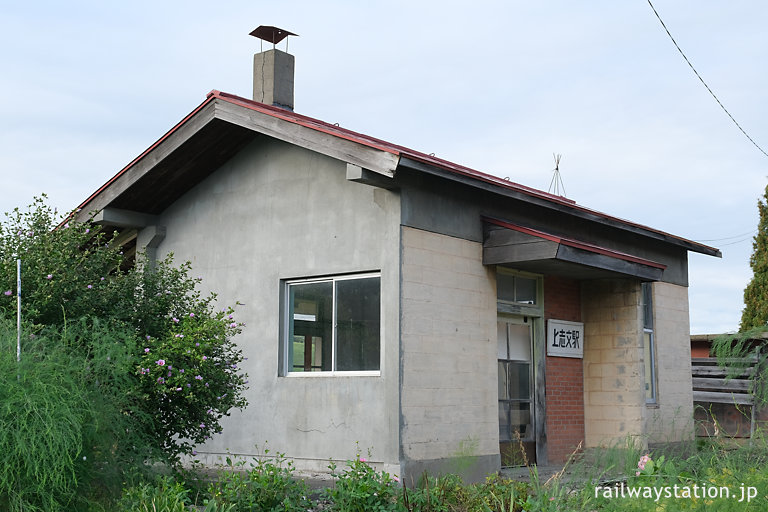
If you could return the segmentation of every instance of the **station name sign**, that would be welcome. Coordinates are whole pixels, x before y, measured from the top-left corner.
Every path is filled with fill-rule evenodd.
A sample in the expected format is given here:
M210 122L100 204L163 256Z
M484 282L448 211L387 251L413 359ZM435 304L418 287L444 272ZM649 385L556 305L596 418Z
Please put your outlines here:
M583 358L584 324L579 322L574 322L551 319L547 323L547 356L578 358Z

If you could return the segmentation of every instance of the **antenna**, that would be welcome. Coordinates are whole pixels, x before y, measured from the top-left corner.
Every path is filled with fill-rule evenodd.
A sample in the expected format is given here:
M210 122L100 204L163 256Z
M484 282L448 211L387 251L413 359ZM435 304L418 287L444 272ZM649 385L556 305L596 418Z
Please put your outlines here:
M549 186L548 192L552 194L557 195L562 197L566 197L566 194L563 181L559 169L559 165L562 155L553 153L555 165L553 176Z

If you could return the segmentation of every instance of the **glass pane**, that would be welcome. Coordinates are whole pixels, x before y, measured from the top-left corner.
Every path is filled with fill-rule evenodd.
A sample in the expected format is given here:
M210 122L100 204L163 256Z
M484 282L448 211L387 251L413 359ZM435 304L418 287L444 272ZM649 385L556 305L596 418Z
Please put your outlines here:
M519 277L516 277L515 301L519 303L532 304L536 304L537 288L536 283L536 279Z
M507 441L511 441L512 439L511 431L509 421L509 411L510 403L506 402L499 402L499 406L498 410L499 416L499 430L500 442Z
M655 392L654 365L652 348L653 338L653 334L650 332L644 332L643 342L645 369L645 395L647 401L655 401Z
M529 400L531 398L530 381L530 363L516 362L509 362L509 378L508 392L511 399Z
M336 339L336 369L342 371L378 370L380 366L380 277L342 280L336 282L337 304L336 320L337 324Z
M289 324L289 334L288 339L292 340L288 348L289 352L288 359L291 364L289 371L299 372L306 371L331 371L331 350L323 347L324 343L330 345L332 338L332 282L323 282L296 284L289 285L289 306L288 310Z
M533 434L531 408L531 403L505 402L499 402L499 428L500 442L516 440L515 432L518 432L522 441L528 441L533 440Z
M507 336L507 322L497 322L497 332L498 354L498 359L504 360L508 359Z
M498 271L497 274L497 296L498 300L506 301L515 302L514 285L515 277L511 275Z
M653 315L652 292L652 283L642 283L643 317L644 315L644 328L649 329L653 329Z
M499 361L498 364L498 400L504 400L509 399L508 387L508 383L507 362Z
M533 439L533 433L530 409L530 403L509 403L509 419L511 432L513 437L515 431L519 432L521 439L525 441Z
M531 361L531 344L530 327L526 324L509 324L509 355L508 359L514 360Z

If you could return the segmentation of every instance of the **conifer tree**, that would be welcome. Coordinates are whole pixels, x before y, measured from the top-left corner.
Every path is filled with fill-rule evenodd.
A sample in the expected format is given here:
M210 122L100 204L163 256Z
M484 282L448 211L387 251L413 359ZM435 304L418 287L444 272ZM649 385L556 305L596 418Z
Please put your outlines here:
M764 327L768 322L768 185L762 199L758 199L759 220L758 229L753 242L753 252L749 262L753 272L753 278L744 290L744 308L741 319L740 330L742 332L759 327Z

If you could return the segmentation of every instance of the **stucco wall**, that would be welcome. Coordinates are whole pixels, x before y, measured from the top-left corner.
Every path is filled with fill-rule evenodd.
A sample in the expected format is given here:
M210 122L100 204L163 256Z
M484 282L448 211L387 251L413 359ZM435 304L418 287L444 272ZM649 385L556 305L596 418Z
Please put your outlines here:
M472 479L499 469L499 427L497 414L496 293L494 269L482 266L482 244L412 228L402 227L402 395L401 399L403 472L416 478L425 470L433 472L460 472Z
M693 437L693 397L691 375L691 361L688 288L671 284L658 282L653 284L654 324L657 376L657 404L646 409L646 431L650 442L660 442L679 441Z
M346 181L346 163L264 137L245 147L239 154L161 214L161 223L168 231L158 250L159 258L172 251L178 261L191 260L194 275L202 277L204 286L218 293L221 306L242 302L236 309L237 319L247 324L236 341L249 359L246 368L249 374L248 408L224 420L224 432L197 449L203 461L211 462L228 451L238 454L256 454L256 446L268 442L270 450L284 452L301 469L326 469L329 459L343 460L355 457L358 449L390 471L398 472L399 272L399 196L394 192ZM380 376L330 376L278 377L278 362L281 280L356 272L381 271L382 359Z
M582 316L585 327L584 354L584 409L586 446L591 447L622 442L629 437L637 437L642 443L645 424L645 402L643 369L641 287L639 281L626 279L582 281Z

